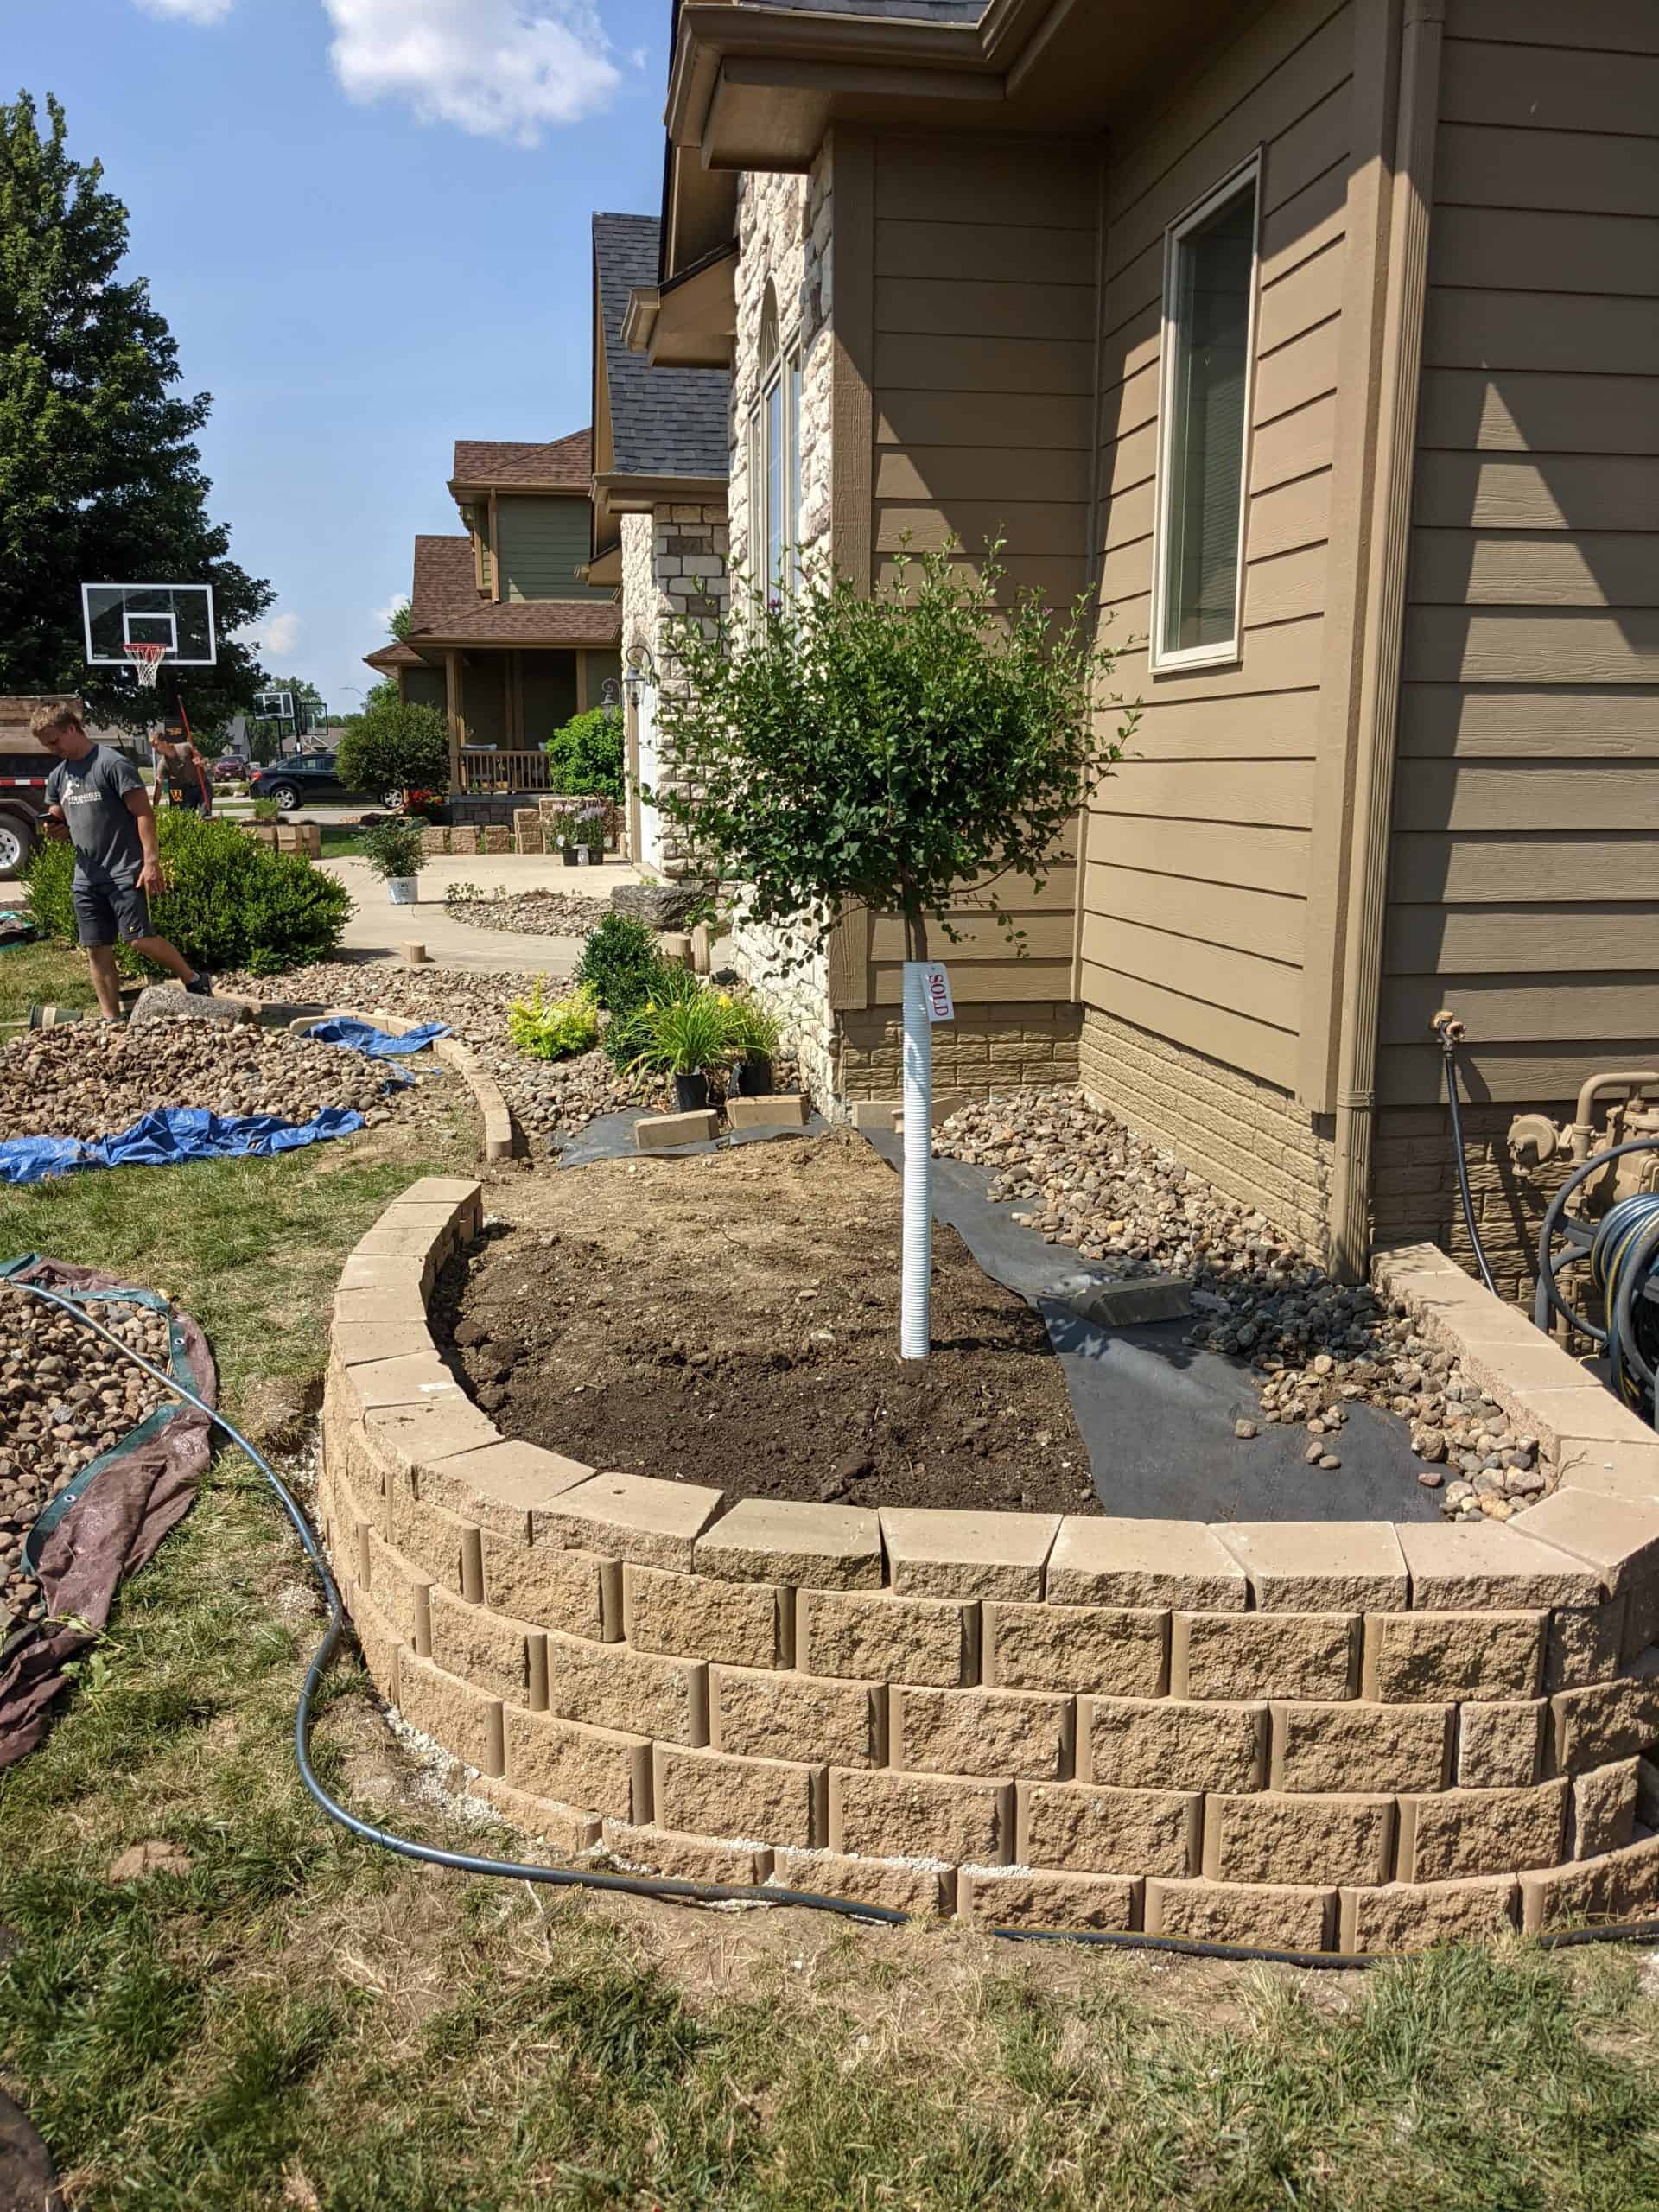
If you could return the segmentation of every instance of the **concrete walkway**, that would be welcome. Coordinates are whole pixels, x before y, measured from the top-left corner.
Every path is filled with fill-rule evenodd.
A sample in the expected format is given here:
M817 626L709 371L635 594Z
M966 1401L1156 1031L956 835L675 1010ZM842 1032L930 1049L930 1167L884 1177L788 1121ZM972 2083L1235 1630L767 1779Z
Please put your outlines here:
M392 906L385 885L359 856L326 860L321 865L346 886L358 906L342 934L342 951L360 957L399 960L404 942L423 942L433 963L480 972L524 971L563 976L571 973L581 951L582 935L559 937L484 929L450 916L443 905L445 890L452 884L474 883L486 892L560 890L607 902L613 887L642 880L639 872L628 864L614 863L597 868L566 868L558 858L512 855L430 857L421 867L418 903L411 906Z

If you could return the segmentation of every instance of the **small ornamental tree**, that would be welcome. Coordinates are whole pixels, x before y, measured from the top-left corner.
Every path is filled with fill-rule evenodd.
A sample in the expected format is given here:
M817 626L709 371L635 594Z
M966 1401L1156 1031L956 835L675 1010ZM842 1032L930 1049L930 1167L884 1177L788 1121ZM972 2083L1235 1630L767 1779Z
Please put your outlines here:
M337 776L349 787L376 795L406 792L411 789L448 791L450 781L449 733L446 716L436 707L381 697L377 691L365 712L343 727L336 754Z
M1024 938L1002 902L1011 876L1039 889L1081 808L1121 754L1139 710L1127 707L1116 735L1103 737L1096 722L1115 657L1096 641L1096 615L1084 600L1058 617L1031 591L999 608L1000 544L991 544L977 572L962 568L957 547L899 561L894 582L864 597L849 582L806 576L792 593L763 599L753 591L734 625L691 616L676 628L671 677L658 695L657 728L683 787L642 795L690 836L704 873L734 890L744 919L789 929L804 958L824 943L843 913L861 906L905 921L905 1279L900 1351L925 1357L931 1230L931 1032L925 995L931 931L953 940L952 909L967 897L995 915L1019 953Z

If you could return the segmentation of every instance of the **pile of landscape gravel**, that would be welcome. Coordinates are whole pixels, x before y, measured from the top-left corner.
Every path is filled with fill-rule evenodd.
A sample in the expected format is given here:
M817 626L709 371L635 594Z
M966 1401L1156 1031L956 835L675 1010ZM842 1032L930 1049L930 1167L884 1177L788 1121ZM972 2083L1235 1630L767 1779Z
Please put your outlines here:
M1191 1279L1196 1321L1186 1341L1247 1362L1262 1398L1261 1424L1305 1426L1309 1465L1330 1474L1340 1470L1340 1435L1352 1404L1367 1402L1408 1421L1421 1484L1440 1491L1447 1517L1505 1519L1553 1486L1535 1437L1520 1432L1450 1355L1421 1335L1402 1306L1387 1303L1368 1287L1339 1285L1263 1215L1216 1192L1174 1160L1070 1091L1026 1091L961 1110L940 1128L937 1152L992 1171L990 1192L1050 1242L1071 1246L1111 1278L1170 1274ZM1258 1425L1239 1423L1240 1449L1247 1449Z
M557 889L468 897L459 895L474 887L461 884L445 893L445 914L469 925L487 930L574 938L583 938L613 911L608 899Z
M166 1390L54 1306L0 1283L0 1642L15 1623L39 1617L42 1607L37 1586L22 1566L22 1546L40 1514L86 1465L114 1446L169 1396ZM166 1316L94 1299L86 1309L153 1364L165 1368L168 1361Z
M387 1120L399 1099L414 1094L389 1086L385 1067L343 1049L244 1024L157 1020L136 1027L87 1020L25 1033L0 1047L0 1128L9 1135L93 1139L117 1134L159 1105L207 1109L226 1116L270 1114L301 1124L327 1106L355 1109L372 1125Z

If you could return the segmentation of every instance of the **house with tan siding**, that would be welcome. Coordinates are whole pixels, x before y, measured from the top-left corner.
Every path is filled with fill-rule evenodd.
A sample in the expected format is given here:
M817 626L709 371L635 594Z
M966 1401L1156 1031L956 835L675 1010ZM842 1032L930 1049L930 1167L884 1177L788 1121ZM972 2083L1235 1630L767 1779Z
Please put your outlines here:
M1285 0L1087 6L1056 0L684 0L675 11L660 269L647 299L652 359L728 367L731 540L763 561L780 527L862 584L887 576L899 546L1004 538L1011 582L1093 602L1141 723L1034 912L1024 961L974 919L950 960L959 1020L934 1043L941 1089L1071 1080L1205 1175L1357 1271L1372 1243L1429 1235L1462 1249L1435 1011L1462 1017L1469 1157L1484 1242L1517 1289L1549 1185L1506 1142L1521 1109L1565 1117L1586 1075L1659 1063L1659 17L1649 0ZM844 1102L897 1092L899 944L891 921L858 915L803 975L751 936L742 962L785 1003L819 1088Z

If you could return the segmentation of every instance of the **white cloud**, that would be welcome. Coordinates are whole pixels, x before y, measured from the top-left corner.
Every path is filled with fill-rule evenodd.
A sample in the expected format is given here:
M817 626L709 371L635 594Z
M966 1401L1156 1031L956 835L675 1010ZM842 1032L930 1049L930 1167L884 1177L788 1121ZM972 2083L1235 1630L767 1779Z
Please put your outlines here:
M621 79L592 0L323 0L336 35L330 52L336 75L349 97L365 103L389 98L402 100L422 121L451 123L476 136L510 138L533 147L547 126L575 122L606 105ZM173 0L174 5L218 5L220 0Z
M401 592L394 594L384 606L375 611L373 620L379 628L390 633L393 619L410 605L409 594Z
M296 645L302 626L302 619L296 613L268 613L257 626L257 645L262 656L268 659L288 655Z
M222 21L230 12L234 0L138 0L139 6L146 12L163 17L181 20L205 26Z

